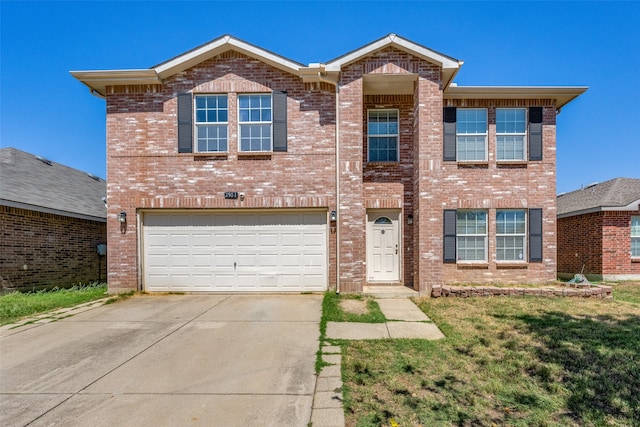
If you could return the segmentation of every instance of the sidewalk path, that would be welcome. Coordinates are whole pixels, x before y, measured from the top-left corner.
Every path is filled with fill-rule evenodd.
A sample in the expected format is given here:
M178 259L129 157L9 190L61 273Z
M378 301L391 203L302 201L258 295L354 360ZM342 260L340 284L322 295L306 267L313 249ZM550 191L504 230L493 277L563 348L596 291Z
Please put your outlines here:
M410 299L404 298L383 299L375 299L388 321L384 323L327 322L326 338L353 340L368 339L403 338L413 338L433 340L444 338L444 334L439 329Z
M382 323L327 322L326 339L364 340L369 339L404 338L414 338L432 340L443 339L444 335L434 323L408 298L384 298L375 299L388 322ZM322 348L323 360L332 365L324 367L318 376L314 397L311 420L313 427L344 427L344 412L342 404L341 360L340 347L327 345Z

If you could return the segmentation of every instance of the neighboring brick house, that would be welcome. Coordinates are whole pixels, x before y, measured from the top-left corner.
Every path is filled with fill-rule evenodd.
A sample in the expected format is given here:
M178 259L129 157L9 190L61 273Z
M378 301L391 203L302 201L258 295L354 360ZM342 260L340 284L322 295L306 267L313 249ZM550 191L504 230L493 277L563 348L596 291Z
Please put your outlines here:
M106 279L106 257L98 254L97 245L107 243L106 210L103 199L106 195L106 182L98 177L13 148L1 148L0 153L0 293L12 290L28 290L89 283Z
M548 282L556 279L555 130L557 112L587 89L583 87L458 87L452 82L463 62L392 34L333 60L306 66L226 35L149 69L71 72L107 103L107 138L109 285L112 292L128 289L155 291L318 291L337 287L339 291L360 292L368 285L406 285L428 295L434 285L461 282ZM119 225L117 217L121 211L127 213L127 222Z
M590 185L579 190L559 195L557 199L558 217L558 275L562 278L570 278L581 272L590 280L640 280L640 179L616 178L602 183Z

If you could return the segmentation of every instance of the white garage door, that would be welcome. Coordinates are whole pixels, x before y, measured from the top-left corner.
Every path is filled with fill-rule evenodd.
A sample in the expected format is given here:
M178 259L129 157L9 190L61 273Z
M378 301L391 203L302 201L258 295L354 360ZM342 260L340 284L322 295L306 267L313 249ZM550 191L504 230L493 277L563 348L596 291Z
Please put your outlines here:
M323 291L327 289L327 259L326 212L314 212L304 211L247 213L233 212L165 213L148 212L143 215L143 227L144 289L149 291Z

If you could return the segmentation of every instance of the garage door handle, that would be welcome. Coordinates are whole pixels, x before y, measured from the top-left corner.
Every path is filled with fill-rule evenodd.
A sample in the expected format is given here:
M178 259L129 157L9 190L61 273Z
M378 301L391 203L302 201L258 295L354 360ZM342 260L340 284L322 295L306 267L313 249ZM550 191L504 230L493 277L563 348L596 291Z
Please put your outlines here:
M234 270L236 270L236 262L234 262Z

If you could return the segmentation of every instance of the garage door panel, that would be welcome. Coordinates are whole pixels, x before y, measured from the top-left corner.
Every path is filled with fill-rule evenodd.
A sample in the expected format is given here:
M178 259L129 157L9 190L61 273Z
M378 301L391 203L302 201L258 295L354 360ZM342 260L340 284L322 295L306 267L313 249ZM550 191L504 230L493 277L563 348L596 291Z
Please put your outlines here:
M322 233L305 233L304 238L304 247L307 248L315 247L318 248L324 248L326 244L326 236Z
M143 219L143 240L145 289L152 291L180 290L185 291L283 291L325 290L327 286L326 221L326 212L300 212L224 213L206 212L174 214L166 211L146 213Z
M212 234L212 238L213 244L216 248L220 248L224 247L233 248L235 241L235 237L233 233L226 231L222 231L214 230Z

